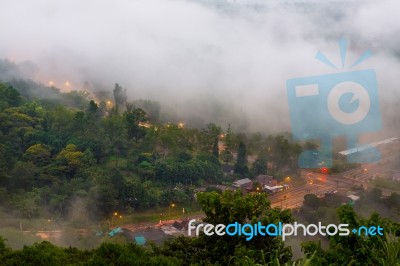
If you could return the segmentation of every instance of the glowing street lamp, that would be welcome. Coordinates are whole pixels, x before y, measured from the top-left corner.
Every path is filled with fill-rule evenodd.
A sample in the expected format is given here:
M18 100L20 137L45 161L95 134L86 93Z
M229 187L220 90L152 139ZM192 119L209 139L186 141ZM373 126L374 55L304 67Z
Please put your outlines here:
M113 221L114 217L118 217L118 212L114 212L112 216L111 215L111 220L110 227L113 227Z
M169 205L169 218L170 220L170 216L171 206L173 209L176 205L173 203Z

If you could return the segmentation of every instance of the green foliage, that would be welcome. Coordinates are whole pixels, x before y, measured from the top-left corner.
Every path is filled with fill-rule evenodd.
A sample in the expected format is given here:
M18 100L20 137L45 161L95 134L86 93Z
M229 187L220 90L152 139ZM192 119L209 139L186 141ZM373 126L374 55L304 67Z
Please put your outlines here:
M284 263L290 261L291 255L290 249L285 246L280 238L264 236L256 236L250 241L246 241L245 236L207 236L203 234L196 238L180 238L168 242L161 249L161 254L170 256L172 255L188 263L200 263L203 265L213 264L220 265L227 265L231 263L238 264L248 261L255 263L264 263L275 258L280 262ZM223 193L211 192L197 193L197 199L199 204L206 215L202 221L213 224L227 224L236 222L241 223L256 223L260 221L264 224L281 222L292 222L292 217L289 210L271 209L269 201L264 193L243 195L238 191L234 192L226 191Z
M247 158L246 147L244 143L242 142L239 143L237 158L237 161L235 165L235 173L240 174L238 175L246 176L249 172L249 170L247 164Z
M258 156L258 158L254 161L252 171L253 176L263 175L267 174L267 168L268 156L266 152L267 151L261 151Z
M306 194L304 197L304 204L306 207L317 208L320 206L320 199L314 194Z
M222 172L220 166L209 161L204 161L197 159L191 159L193 160L181 162L183 161L160 160L156 163L155 168L155 178L163 182L175 184L176 183L186 183L189 181L195 183L202 179L212 182L217 180L221 178Z
M20 94L16 89L9 85L4 83L0 82L0 111L2 111L8 108L13 107L19 106L22 102L22 100Z
M133 108L133 111L132 109L128 107L128 109L124 114L127 130L128 135L128 139L132 139L134 138L136 143L145 136L146 132L142 124L146 122L147 121L146 116L145 118L146 114L142 109L138 108L138 109Z
M27 149L24 155L24 158L38 166L42 166L47 165L50 161L51 157L51 153L50 149L46 145L38 144L34 144Z
M113 91L115 105L117 111L119 108L123 108L124 106L127 102L127 90L122 88L117 82Z
M313 260L314 265L394 265L400 261L398 249L400 242L398 238L389 237L392 233L397 234L399 225L381 217L376 213L365 219L358 217L353 209L348 205L344 205L338 209L338 215L341 223L349 224L349 228L357 228L360 226L381 226L384 230L384 236L370 236L351 234L345 237L337 235L331 236L329 239L330 242L329 249L323 250L320 243L310 242L303 244L303 249L306 255L310 256L315 253L317 254Z
M73 265L123 265L175 265L181 265L184 263L176 258L156 254L151 250L140 247L134 244L126 244L104 243L97 248L92 250L81 250L74 248L62 248L55 246L50 243L45 241L40 243L36 243L31 246L26 246L21 250L12 250L6 246L4 239L0 238L0 259L2 265L8 265L47 266L52 265L56 266Z

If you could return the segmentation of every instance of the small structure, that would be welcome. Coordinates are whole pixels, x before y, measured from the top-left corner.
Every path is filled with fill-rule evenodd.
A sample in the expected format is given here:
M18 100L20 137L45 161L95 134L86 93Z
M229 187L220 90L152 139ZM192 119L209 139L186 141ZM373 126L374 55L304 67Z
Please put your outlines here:
M141 246L145 245L146 241L146 239L142 236L137 236L134 238L137 245Z
M204 187L201 187L194 189L194 193L203 192L207 191L206 190L206 188Z
M122 232L122 228L118 227L114 229L109 232L108 235L111 237L115 236L117 234Z
M355 195L349 195L346 197L353 201L356 201L360 199L360 197Z
M263 187L264 191L265 191L269 193L273 193L271 194L282 191L284 188L284 187L279 185L277 186L268 186L266 185Z
M251 190L253 187L253 180L252 182L249 178L245 178L243 179L237 180L233 182L233 186L237 188L243 188L249 190Z
M222 191L223 192L227 190L234 190L230 187L225 185L215 185L214 187Z

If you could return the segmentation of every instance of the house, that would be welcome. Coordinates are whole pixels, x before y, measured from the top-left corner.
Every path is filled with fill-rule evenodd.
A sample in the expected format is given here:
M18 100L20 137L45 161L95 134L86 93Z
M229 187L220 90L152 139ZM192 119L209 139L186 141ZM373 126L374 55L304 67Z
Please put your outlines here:
M230 187L225 185L215 185L214 187L222 191L223 192L227 190L234 190Z
M237 188L243 188L248 190L252 190L253 186L253 180L252 182L249 178L245 178L243 179L237 180L233 182L233 186Z
M283 190L283 186L271 186L265 185L264 187L263 185L263 190L267 192L272 194L278 192L279 192Z
M256 177L256 181L259 183L261 187L268 186L277 186L278 184L277 180L275 180L273 176L265 175L259 175Z
M353 201L356 201L360 199L360 197L356 195L349 195L346 197Z

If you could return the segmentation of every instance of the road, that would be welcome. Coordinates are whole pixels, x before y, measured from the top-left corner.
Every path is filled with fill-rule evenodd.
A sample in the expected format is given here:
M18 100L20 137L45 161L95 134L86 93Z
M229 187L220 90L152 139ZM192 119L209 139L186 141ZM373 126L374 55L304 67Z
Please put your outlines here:
M301 206L305 195L310 194L322 195L329 191L342 190L350 191L352 187L358 186L362 186L363 188L367 188L370 179L384 174L391 171L388 163L383 163L379 164L364 164L360 167L355 169L349 170L340 174L330 175L317 173L303 172L301 177L313 180L312 184L308 183L283 192L280 192L271 196L271 203L272 207L293 208L297 208Z

